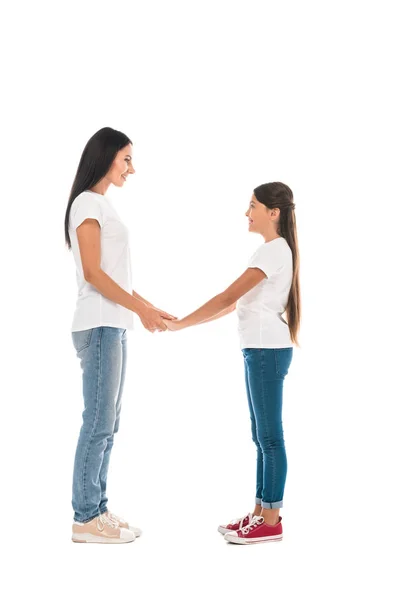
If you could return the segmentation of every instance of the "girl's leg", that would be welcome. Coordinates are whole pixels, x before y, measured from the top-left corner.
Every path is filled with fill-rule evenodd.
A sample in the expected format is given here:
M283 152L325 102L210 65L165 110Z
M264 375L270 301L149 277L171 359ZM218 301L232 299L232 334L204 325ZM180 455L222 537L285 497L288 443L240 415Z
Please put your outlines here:
M287 469L287 464L282 423L282 411L283 381L288 371L292 358L293 348L284 348L282 349L251 349L247 350L248 379L255 417L257 437L262 450L263 460L263 486L261 498L262 515L268 524L275 524L279 518L279 510L282 506Z
M100 513L104 513L108 510L107 505L108 500L106 492L108 468L109 468L110 456L114 441L114 435L118 432L119 428L121 409L122 396L123 392L126 372L127 356L127 335L126 330L122 330L121 337L122 359L120 383L116 403L116 417L113 434L108 438L100 473L101 498L100 505Z
M109 438L113 435L116 418L116 402L120 386L122 366L122 352L121 337L124 330L110 327L99 327L89 330L76 332L72 334L74 345L81 363L84 401L83 421L76 450L73 479L73 496L72 501L75 521L86 522L100 514L101 491L100 478L100 472Z
M250 414L251 427L252 439L256 446L257 450L256 484L255 506L252 514L259 516L262 510L261 501L263 482L263 456L261 447L258 441L256 429L256 422L252 403L251 394L249 383L249 374L244 351L245 384Z

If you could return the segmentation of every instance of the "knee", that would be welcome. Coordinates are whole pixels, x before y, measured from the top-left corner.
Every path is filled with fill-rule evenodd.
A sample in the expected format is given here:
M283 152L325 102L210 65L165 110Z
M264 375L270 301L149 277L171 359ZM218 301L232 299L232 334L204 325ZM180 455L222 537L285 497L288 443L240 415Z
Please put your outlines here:
M251 424L251 433L253 442L255 443L258 448L260 448L260 444L258 439L256 425L254 421L252 419Z
M281 449L285 447L284 441L283 434L277 434L273 436L264 435L259 438L259 443L263 452L265 453L277 449Z
M93 429L94 436L99 439L102 438L107 439L111 437L115 432L116 419L115 415L115 411L110 411L100 417L95 425Z

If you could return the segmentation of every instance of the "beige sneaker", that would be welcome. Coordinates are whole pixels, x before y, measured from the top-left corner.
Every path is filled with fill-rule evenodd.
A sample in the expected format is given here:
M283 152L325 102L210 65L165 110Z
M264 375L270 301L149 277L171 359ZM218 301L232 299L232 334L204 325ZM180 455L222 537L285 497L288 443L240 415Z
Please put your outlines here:
M99 516L86 523L74 522L72 528L72 542L91 543L98 543L115 544L131 542L135 540L135 534L128 529L119 527L116 522L108 518L105 513Z
M108 512L105 513L109 519L116 523L120 528L124 528L129 530L135 534L135 537L139 537L142 535L142 531L138 528L133 526L130 526L127 521L108 511Z

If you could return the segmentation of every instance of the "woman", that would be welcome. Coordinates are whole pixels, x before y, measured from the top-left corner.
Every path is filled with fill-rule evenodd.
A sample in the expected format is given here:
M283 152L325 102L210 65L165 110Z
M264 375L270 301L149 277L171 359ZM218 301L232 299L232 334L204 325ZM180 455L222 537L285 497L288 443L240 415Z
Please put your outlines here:
M257 447L256 495L254 510L246 516L218 529L229 542L244 544L282 540L282 525L278 510L282 507L287 468L286 456L282 425L282 405L283 383L292 360L293 344L298 345L297 337L300 323L299 255L298 250L296 224L292 191L286 184L274 182L262 185L254 190L246 216L249 220L249 230L262 235L265 241L252 256L247 269L233 284L194 312L180 320L164 321L169 330L173 331L219 318L237 309L239 320L240 345L244 356L245 376L253 439ZM287 321L281 316L286 312Z
M121 220L106 193L111 184L122 188L129 175L136 173L132 165L132 142L125 134L110 128L102 128L89 140L82 154L70 195L65 217L65 238L67 246L72 250L76 265L78 296L72 327L72 339L82 369L84 406L83 417L74 463L72 504L74 511L74 518L72 538L74 542L118 543L131 542L142 533L138 528L130 527L127 522L108 511L107 476L114 435L118 431L127 357L127 330L133 329L133 313L138 314L144 327L151 332L167 330L162 318L173 319L171 315L156 308L132 289L130 252L128 230Z

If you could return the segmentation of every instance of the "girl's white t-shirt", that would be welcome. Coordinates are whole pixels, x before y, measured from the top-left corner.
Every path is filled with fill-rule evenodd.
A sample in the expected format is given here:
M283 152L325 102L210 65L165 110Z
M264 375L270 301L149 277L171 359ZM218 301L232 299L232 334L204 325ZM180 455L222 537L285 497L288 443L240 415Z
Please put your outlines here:
M88 190L80 194L72 203L70 215L69 228L71 247L75 261L78 290L78 296L71 331L79 331L101 326L108 326L127 329L133 329L133 312L103 296L96 288L86 281L84 277L76 230L83 221L88 218L97 220L101 228L101 269L106 273L121 287L132 295L132 282L131 261L128 230L121 220L108 197Z
M271 241L263 244L252 256L248 264L248 268L259 268L266 274L266 278L238 300L236 307L239 322L238 327L241 349L248 348L282 348L293 347L288 326L282 315L285 311L292 282L293 270L292 250L284 237L278 237Z

